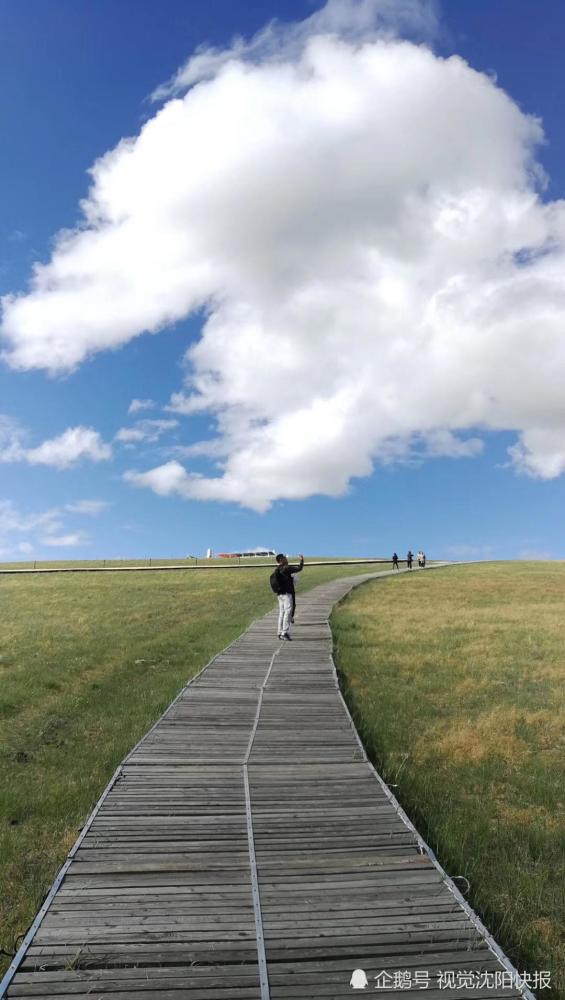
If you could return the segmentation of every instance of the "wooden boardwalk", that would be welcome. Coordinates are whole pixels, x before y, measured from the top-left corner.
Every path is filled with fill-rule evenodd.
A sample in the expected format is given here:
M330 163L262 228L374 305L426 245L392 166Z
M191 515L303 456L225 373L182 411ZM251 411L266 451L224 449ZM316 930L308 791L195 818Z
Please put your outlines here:
M332 605L366 576L332 582L300 596L293 643L278 641L274 612L257 622L195 678L126 759L90 819L25 942L7 985L7 997L111 998L115 1000L181 1000L183 996L204 1000L264 1000L350 997L356 993L350 985L353 969L364 969L372 993L377 982L389 999L402 978L404 994L420 992L427 975L429 1000L445 997L531 996L526 989L504 988L502 973L512 968L478 923L369 764L340 695L333 666L328 618ZM483 987L444 988L438 977L463 971L484 976Z

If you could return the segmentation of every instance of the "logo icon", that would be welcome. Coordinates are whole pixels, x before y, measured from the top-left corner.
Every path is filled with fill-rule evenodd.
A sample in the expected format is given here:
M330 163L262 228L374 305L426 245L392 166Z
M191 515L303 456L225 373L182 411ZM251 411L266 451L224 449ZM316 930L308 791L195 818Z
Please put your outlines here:
M360 969L353 970L353 973L350 982L350 986L354 989L364 989L368 986L368 982L367 977L364 970Z

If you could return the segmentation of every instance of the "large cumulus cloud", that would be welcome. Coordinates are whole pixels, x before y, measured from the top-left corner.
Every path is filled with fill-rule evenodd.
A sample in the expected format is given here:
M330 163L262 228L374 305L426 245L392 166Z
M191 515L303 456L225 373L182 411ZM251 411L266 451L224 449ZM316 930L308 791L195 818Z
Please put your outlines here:
M382 3L339 4L332 2L333 14L363 10L362 31L329 30L322 18L292 37L290 46L252 44L226 53L200 54L178 73L166 92L191 83L188 93L169 99L134 139L125 140L94 165L92 190L83 206L85 226L61 235L50 263L37 267L29 293L4 300L6 359L15 368L71 369L95 352L119 345L144 331L155 331L199 308L207 312L200 339L188 352L186 382L169 406L178 413L209 412L216 420L217 437L192 449L214 457L217 475L203 475L175 460L153 469L129 472L129 480L162 493L239 502L261 510L277 498L343 493L352 477L369 475L376 459L390 460L416 448L424 454L471 455L480 450L479 429L514 430L518 437L509 459L524 473L549 478L565 471L564 203L543 201L543 174L535 160L543 129L490 80L457 57L439 58L430 49L369 26L369 12L382 13Z

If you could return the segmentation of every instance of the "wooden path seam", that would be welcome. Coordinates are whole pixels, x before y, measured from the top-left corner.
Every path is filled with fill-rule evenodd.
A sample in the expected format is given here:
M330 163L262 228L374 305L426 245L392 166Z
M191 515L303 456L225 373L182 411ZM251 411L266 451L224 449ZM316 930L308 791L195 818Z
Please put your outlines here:
M276 658L282 648L278 646L271 658L267 672L259 690L256 713L255 718L243 764L248 845L256 934L261 1000L269 1000L270 994L263 928L263 922L260 898L260 892L257 871L251 800L249 785L248 763L251 754L260 716L264 689L267 683Z
M257 621L191 680L120 765L88 820L0 986L0 997L107 998L114 1000L229 1000L341 998L355 994L350 982L354 970L364 970L370 992L385 976L387 1000L397 988L414 998L426 976L428 998L533 997L528 988L514 981L515 969L466 902L368 760L338 686L328 619L332 606L359 584L389 572L336 580L300 595L293 643L280 643L276 634L276 610ZM469 987L445 986L438 976L469 976Z

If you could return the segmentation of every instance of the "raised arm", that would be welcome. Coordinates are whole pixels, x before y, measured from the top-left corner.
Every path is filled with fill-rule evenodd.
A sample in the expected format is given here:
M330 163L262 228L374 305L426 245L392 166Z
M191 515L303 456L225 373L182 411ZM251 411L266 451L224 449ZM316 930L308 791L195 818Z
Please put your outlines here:
M304 556L300 553L300 562L298 566L294 565L289 567L290 572L293 574L300 572L304 566Z

